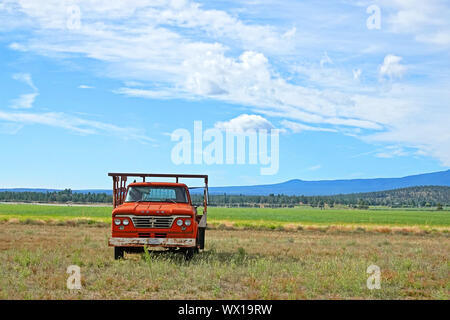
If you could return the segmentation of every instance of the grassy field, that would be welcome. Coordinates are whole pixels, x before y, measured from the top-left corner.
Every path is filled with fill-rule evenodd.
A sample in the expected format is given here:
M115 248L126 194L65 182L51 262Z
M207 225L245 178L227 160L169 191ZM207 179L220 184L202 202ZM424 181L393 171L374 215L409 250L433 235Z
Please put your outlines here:
M450 243L449 239L450 211L405 210L377 208L368 210L295 208L291 209L262 209L210 208L206 250L187 263L180 254L167 253L129 254L124 261L114 261L112 248L107 247L107 239L110 233L111 207L2 204L0 208L0 299L276 299L352 299L450 299ZM66 289L67 267L74 264L81 267L83 289L79 292ZM373 263L381 268L381 290L369 290L366 286L367 277L366 270Z
M114 261L112 248L107 247L107 238L110 232L109 226L95 225L60 226L47 224L38 225L1 221L0 226L0 299L271 299L450 299L449 263L450 253L450 242L447 233L418 234L372 233L365 232L355 233L328 230L327 232L300 230L294 232L250 230L207 230L206 250L187 263L179 253L126 254L125 260ZM67 290L67 266L74 264L81 267L82 290ZM366 286L367 277L366 270L370 264L379 265L381 272L381 290L369 290Z
M436 229L448 231L450 227L450 211L390 209L382 208L375 208L367 210L345 209L329 209L321 210L317 208L304 207L275 209L261 208L224 208L210 207L208 213L208 221L213 227L222 225L240 227L262 227L275 229L285 227L296 228L300 226L341 226L373 228L379 226L404 227L415 227L425 229ZM0 204L0 220L18 219L16 220L37 219L44 221L53 220L86 219L93 222L97 221L107 223L111 222L111 207L67 206L59 206L14 204Z
M346 209L326 209L322 210L317 208L303 207L297 208L282 208L278 209L260 208L256 209L246 208L213 208L209 211L211 220L235 222L237 225L268 224L276 225L294 223L294 224L317 225L380 225L403 226L423 226L450 227L450 211L444 211L405 210L389 209L372 209L368 210Z

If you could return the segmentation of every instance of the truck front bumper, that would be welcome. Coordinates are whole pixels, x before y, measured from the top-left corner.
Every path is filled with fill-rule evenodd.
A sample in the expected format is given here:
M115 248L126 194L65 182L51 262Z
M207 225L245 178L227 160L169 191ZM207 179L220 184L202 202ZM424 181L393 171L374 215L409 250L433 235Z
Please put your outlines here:
M196 247L196 238L138 238L110 237L108 243L109 241L109 246L130 247L141 246L145 246L145 245L149 246L172 247Z

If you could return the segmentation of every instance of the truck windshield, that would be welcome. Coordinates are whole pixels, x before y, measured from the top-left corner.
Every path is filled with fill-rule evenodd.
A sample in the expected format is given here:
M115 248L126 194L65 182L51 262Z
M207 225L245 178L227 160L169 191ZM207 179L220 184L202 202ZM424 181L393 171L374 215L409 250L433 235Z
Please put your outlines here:
M125 202L166 202L183 203L187 203L187 199L186 192L185 188L181 187L166 187L144 186L135 186L129 188L126 198Z

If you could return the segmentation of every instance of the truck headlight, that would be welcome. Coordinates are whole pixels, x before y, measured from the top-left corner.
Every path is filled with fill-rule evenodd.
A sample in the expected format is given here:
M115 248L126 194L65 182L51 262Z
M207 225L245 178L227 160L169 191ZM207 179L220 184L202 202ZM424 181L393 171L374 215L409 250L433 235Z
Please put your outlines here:
M127 219L125 219L122 221L123 225L127 226L128 224L129 226L129 220Z
M178 219L176 223L178 226L182 226L183 222L182 219Z
M190 219L186 219L184 223L185 223L186 226L190 226L191 224L191 220Z
M121 220L120 219L114 219L114 224L118 226L119 224L120 226Z

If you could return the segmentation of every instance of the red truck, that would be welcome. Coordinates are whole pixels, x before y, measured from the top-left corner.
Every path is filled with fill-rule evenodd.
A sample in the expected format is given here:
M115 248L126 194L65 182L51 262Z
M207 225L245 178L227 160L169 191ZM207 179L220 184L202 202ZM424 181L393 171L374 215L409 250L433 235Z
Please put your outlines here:
M149 248L163 248L183 252L186 259L190 259L194 254L204 247L207 213L208 185L208 175L178 174L152 174L130 173L108 173L113 179L112 235L109 239L109 246L114 246L114 259L122 259L125 253L142 252L145 246ZM179 179L195 178L204 180L203 205L202 215L197 211L198 205L193 204L190 195L189 189L185 183L179 183ZM146 181L147 178L175 178L175 182L158 182ZM128 177L141 178L141 182L133 182L127 185Z

